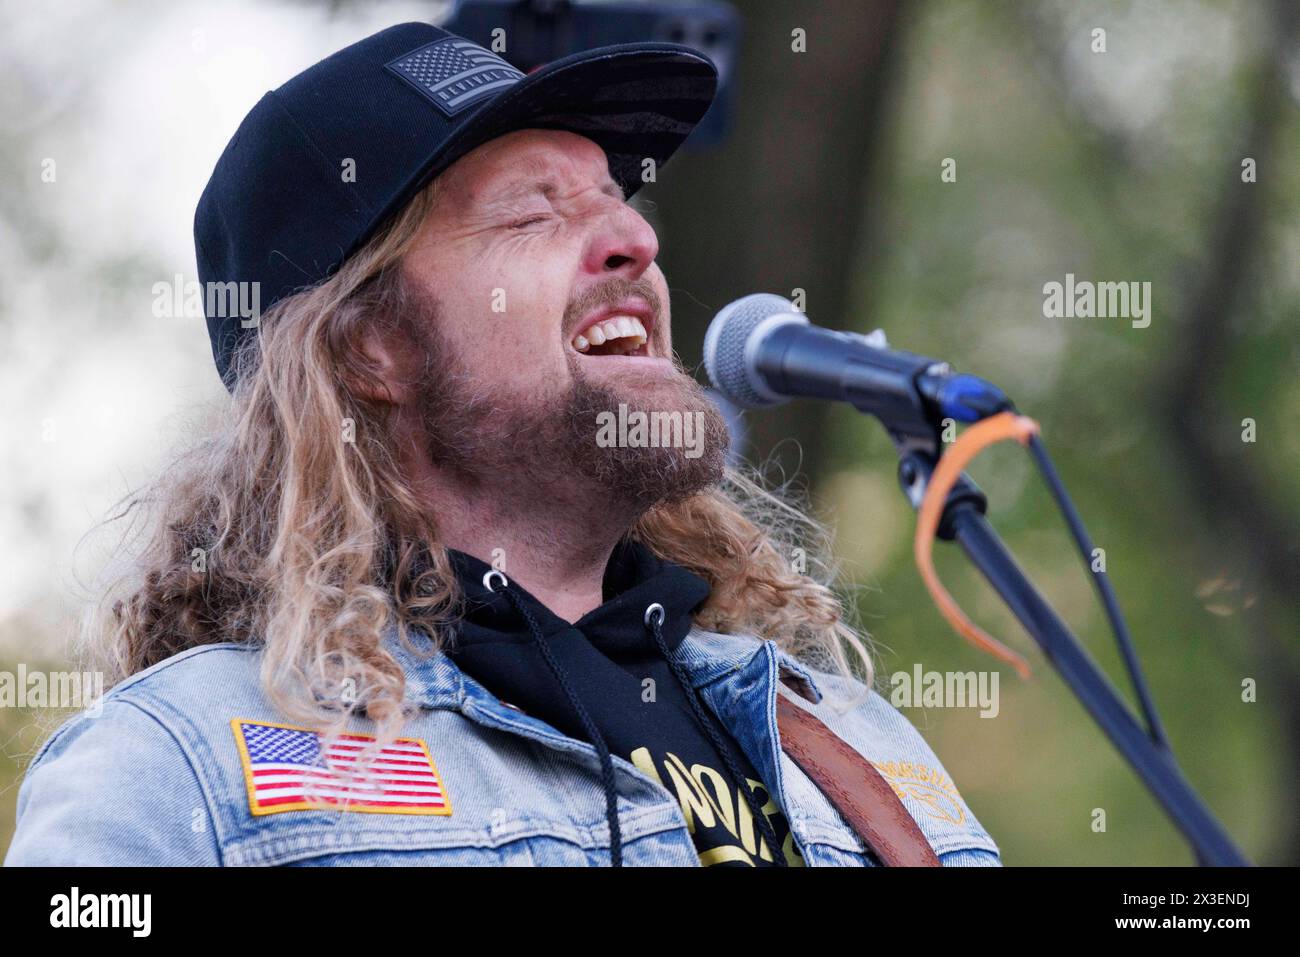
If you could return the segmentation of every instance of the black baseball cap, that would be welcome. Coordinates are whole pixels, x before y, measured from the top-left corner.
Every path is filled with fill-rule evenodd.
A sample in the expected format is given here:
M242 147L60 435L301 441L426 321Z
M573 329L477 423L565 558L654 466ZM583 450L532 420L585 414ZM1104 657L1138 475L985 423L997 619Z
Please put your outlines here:
M706 55L680 44L649 42L595 48L551 62L526 75L489 50L427 23L395 25L338 51L266 94L250 111L223 152L198 203L194 225L197 262L213 356L224 384L234 391L233 352L256 329L220 290L256 289L259 313L286 296L324 281L402 209L433 178L472 149L507 132L528 128L567 130L590 138L606 150L611 175L630 197L642 184L643 161L666 162L704 116L716 93L717 71Z

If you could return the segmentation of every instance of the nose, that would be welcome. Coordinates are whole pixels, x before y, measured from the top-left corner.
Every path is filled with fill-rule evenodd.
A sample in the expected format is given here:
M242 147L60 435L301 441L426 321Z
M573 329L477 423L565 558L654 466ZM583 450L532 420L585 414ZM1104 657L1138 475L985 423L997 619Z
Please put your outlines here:
M584 262L585 271L603 277L615 275L631 280L640 277L654 261L658 252L657 236L648 222L637 212L624 202L616 201L611 204L610 213L602 218L590 238Z

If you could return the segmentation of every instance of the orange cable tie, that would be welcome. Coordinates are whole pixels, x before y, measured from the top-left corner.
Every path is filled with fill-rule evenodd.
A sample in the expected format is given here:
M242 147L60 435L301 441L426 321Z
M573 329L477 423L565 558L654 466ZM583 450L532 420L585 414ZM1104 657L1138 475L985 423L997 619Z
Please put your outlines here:
M935 604L954 630L976 647L1012 666L1024 680L1030 676L1030 667L1025 659L990 636L968 617L939 580L933 561L933 545L948 495L970 461L991 445L1013 439L1025 446L1040 430L1038 423L1027 417L1004 411L968 427L940 458L931 477L919 510L914 545L914 553L917 566Z

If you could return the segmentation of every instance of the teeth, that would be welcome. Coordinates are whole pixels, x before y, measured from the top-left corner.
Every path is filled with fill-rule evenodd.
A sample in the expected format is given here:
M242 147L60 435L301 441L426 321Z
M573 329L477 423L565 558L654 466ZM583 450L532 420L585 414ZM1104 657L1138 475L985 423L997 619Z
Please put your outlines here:
M630 316L615 316L588 327L583 335L574 336L573 345L578 352L587 352L591 347L603 345L614 340L635 340L627 343L627 352L634 351L648 341L648 334L643 324L638 318Z

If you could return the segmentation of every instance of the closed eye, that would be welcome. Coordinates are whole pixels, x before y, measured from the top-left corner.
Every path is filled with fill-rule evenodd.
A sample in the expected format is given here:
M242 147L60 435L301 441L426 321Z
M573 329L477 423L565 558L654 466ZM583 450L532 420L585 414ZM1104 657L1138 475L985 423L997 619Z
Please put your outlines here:
M511 223L509 229L521 229L544 221L550 217L545 214L539 214Z

